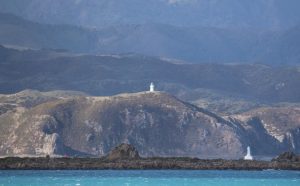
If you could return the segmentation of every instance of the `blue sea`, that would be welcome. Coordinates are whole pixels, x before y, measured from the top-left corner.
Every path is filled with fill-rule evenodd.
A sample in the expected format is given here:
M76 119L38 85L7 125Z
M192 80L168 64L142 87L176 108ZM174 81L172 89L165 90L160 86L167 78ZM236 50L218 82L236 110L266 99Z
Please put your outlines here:
M273 170L259 171L198 171L174 170L158 170L130 171L126 170L118 171L109 170L89 171L86 170L82 171L0 171L0 186L300 186L300 171L277 171Z

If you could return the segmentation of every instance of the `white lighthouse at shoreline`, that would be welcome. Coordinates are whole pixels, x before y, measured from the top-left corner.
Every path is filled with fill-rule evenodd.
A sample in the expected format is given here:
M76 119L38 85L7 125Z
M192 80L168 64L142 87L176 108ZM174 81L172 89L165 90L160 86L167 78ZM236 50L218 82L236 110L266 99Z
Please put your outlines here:
M153 82L151 82L150 86L150 90L148 91L153 92L155 91L155 87Z
M253 160L253 156L251 154L251 150L249 146L247 148L247 153L245 157L244 156L244 160Z

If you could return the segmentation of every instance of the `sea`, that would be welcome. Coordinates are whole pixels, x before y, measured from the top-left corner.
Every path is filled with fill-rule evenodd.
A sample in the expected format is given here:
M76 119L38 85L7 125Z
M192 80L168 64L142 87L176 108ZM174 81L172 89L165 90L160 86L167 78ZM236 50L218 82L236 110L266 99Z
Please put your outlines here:
M0 171L0 186L300 186L300 171L283 171L275 170L253 171L234 171L230 170L222 171L207 171L177 170L95 170L73 170L49 171L43 170L39 171L35 170L28 170L8 171Z

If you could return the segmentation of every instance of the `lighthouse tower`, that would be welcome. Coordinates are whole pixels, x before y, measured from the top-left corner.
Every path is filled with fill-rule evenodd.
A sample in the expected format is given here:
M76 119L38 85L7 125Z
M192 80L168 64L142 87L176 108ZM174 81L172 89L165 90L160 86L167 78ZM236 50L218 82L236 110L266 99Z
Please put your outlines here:
M155 91L154 88L155 87L152 81L150 85L150 90L148 91L153 92Z
M247 153L245 157L244 156L244 160L253 160L253 156L252 158L250 147L248 145L247 149Z

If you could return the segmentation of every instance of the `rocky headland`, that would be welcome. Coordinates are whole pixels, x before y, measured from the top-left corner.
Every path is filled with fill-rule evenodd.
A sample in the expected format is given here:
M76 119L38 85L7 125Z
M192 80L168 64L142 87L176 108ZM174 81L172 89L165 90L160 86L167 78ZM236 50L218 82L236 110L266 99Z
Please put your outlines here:
M111 149L122 143L128 143L134 145L142 157L195 157L203 159L211 158L240 159L245 155L247 146L250 146L254 156L259 160L258 156L267 156L271 158L283 152L288 151L300 152L300 145L299 141L300 135L299 127L300 109L293 107L262 108L239 114L223 116L183 101L170 94L163 92L142 92L103 97L90 96L77 92L66 92L62 91L44 92L26 90L16 94L0 95L0 156L5 157L17 156L28 157L62 156L77 157L100 157L108 154Z

